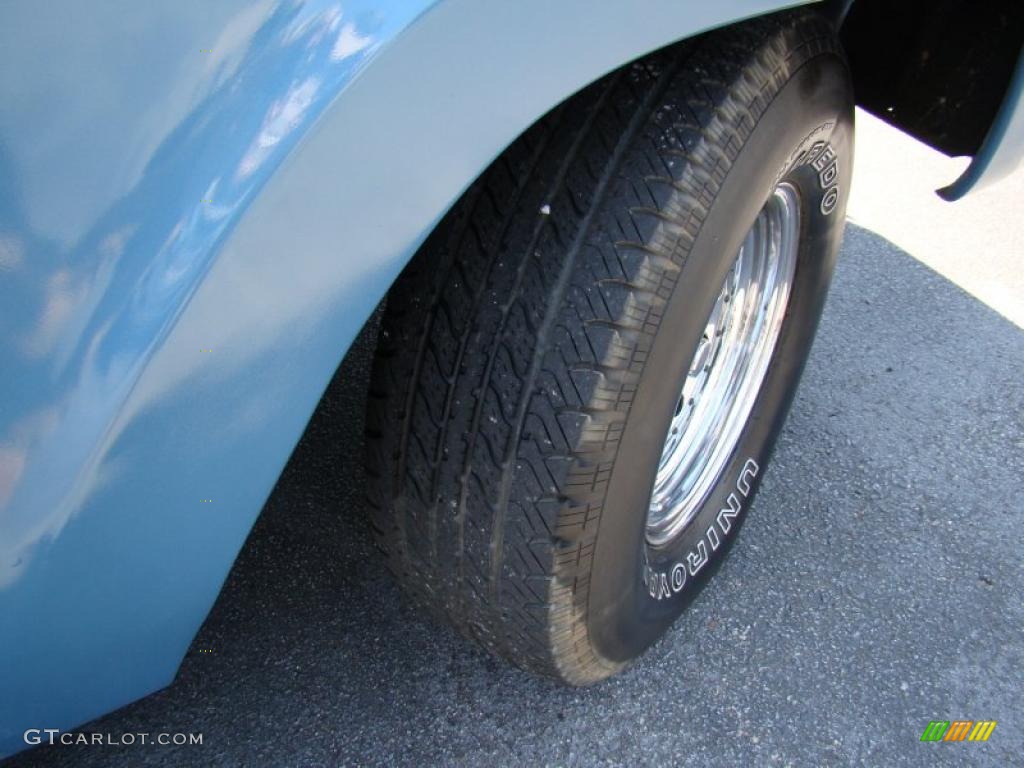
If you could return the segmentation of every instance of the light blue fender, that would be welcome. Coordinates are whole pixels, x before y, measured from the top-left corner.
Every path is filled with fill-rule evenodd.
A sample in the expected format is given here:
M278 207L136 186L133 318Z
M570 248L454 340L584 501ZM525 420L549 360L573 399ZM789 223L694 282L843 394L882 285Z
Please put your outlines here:
M939 195L949 201L958 200L970 191L987 187L1010 175L1024 162L1024 48L1022 48L1015 70L999 110L981 146L968 167L956 181L938 191Z
M432 226L488 162L540 115L596 77L648 51L704 30L795 3L776 0L646 0L642 2L430 0L311 2L163 0L141 3L20 2L0 8L0 755L22 749L25 728L70 728L169 683L325 387L352 339Z

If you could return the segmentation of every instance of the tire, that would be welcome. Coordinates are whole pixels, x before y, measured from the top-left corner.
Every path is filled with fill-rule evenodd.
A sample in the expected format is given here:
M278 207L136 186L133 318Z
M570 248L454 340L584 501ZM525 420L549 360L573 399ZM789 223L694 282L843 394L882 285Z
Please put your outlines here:
M807 357L840 246L852 159L853 105L847 66L830 24L813 12L798 11L757 19L668 48L601 79L535 124L480 177L425 243L389 293L373 369L367 420L368 497L376 539L410 598L487 648L528 670L576 685L593 683L619 671L660 637L719 567L745 518ZM652 538L651 495L684 382L712 368L695 363L712 317L730 297L727 279L738 279L740 247L780 188L796 199L792 273L765 368L738 423L734 443L711 442L722 458L708 490L688 504L689 522L660 542Z

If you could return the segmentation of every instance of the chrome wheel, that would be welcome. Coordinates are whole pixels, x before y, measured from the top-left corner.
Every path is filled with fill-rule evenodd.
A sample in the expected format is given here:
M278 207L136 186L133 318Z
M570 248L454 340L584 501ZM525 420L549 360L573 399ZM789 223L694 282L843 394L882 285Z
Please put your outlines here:
M647 517L646 536L651 545L660 546L675 538L692 520L731 457L760 390L779 336L788 301L797 257L800 217L798 193L794 187L784 182L777 187L746 236L709 317L686 376L662 452Z

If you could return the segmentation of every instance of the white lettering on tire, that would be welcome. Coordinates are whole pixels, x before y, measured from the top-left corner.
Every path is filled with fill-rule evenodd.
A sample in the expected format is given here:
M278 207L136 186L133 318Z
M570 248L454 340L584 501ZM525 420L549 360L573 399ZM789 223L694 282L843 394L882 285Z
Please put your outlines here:
M759 466L754 459L748 458L738 475L736 482L736 491L728 493L725 505L721 508L712 524L703 535L681 560L665 571L657 571L646 565L643 572L643 580L651 597L657 600L661 600L681 591L685 585L688 576L693 577L709 562L709 545L711 552L715 552L733 528L733 522L742 510L742 501L751 496L752 482L759 472Z
M821 213L827 216L835 210L839 197L839 188L838 181L839 177L838 158L833 148L826 142L820 141L815 143L808 155L808 162L818 173L819 184L824 193L820 205Z

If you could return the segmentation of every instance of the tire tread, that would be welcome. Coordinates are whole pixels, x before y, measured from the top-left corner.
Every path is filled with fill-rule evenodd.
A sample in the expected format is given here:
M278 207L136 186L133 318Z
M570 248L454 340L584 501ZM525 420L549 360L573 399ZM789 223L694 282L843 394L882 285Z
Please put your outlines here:
M799 10L753 20L665 49L598 81L535 124L482 175L422 247L389 293L373 370L366 431L369 520L390 567L415 603L448 620L487 649L535 672L576 684L594 683L622 667L596 654L586 631L590 572L604 494L640 374L684 261L735 158L773 98L798 68L817 54L839 54L832 27L813 11Z

